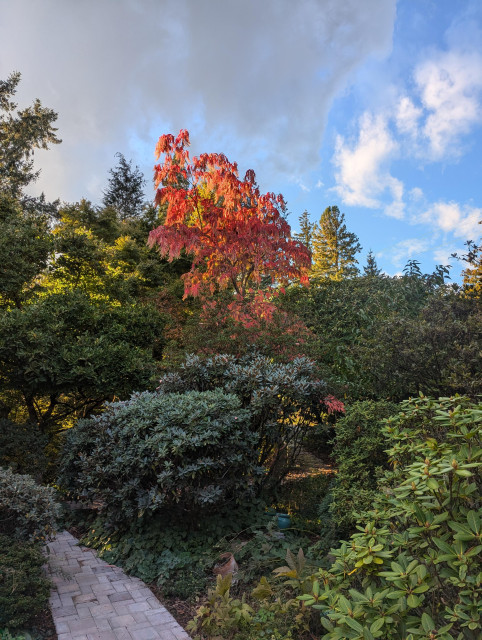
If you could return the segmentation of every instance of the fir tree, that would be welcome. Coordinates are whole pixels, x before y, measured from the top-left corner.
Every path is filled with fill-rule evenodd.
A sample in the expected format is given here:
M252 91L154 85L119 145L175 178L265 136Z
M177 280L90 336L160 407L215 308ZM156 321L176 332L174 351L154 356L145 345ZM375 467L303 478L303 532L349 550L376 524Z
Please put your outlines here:
M372 250L370 250L367 256L367 262L364 268L364 275L368 277L378 277L381 273L381 269L379 269L374 255Z
M20 73L16 72L10 75L6 81L0 80L0 192L15 198L21 198L25 187L38 178L39 171L33 171L33 157L35 149L47 149L50 144L57 144L61 142L56 135L57 129L52 126L58 116L53 110L43 107L38 99L34 101L33 105L22 110L17 110L17 104L11 100L16 92L21 77Z
M124 220L128 218L140 217L143 211L145 202L145 196L143 190L145 183L145 179L138 167L132 168L132 162L126 160L123 154L116 153L119 158L119 162L117 166L109 171L110 175L108 183L108 187L104 193L103 203L105 207L111 207L115 209L119 216L120 220Z
M337 206L331 206L326 208L321 216L319 226L317 224L313 230L312 247L313 257L312 276L340 280L344 278L357 275L360 270L355 266L358 262L355 255L362 250L357 237L353 232L348 232L344 223L345 215L341 214Z
M295 239L303 243L311 252L312 250L312 241L313 237L314 223L310 222L309 215L306 209L303 214L299 218L300 232L294 235Z

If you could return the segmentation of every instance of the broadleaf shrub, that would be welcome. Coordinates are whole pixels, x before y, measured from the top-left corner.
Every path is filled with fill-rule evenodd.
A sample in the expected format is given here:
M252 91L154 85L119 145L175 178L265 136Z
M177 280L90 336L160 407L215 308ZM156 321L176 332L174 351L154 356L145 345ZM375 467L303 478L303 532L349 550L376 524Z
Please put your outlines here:
M334 429L333 449L332 453L337 471L335 483L331 491L332 501L330 507L331 514L336 526L347 532L356 522L356 514L371 508L377 493L377 475L389 467L388 456L385 451L390 443L383 429L382 421L398 412L398 404L383 401L360 401L347 406L346 415L336 422Z
M0 534L8 535L19 540L43 541L50 537L55 531L56 520L59 514L59 506L55 499L55 489L38 485L31 476L13 473L11 469L0 468Z
M0 535L0 625L14 629L26 626L31 619L45 608L50 592L50 584L42 572L42 567L46 560L37 544L15 541L5 535Z
M267 357L255 354L239 358L225 354L221 354L208 358L189 355L178 371L166 373L160 381L159 390L164 393L220 389L227 393L234 393L241 401L243 407L251 411L251 432L257 435L257 446L259 453L259 464L269 468L264 480L265 485L277 486L297 457L307 432L322 421L323 414L344 412L343 404L327 394L327 384L317 376L316 363L305 357L299 357L286 364L274 362Z
M321 621L327 632L323 637L327 640L374 638L414 640L420 638L443 640L475 640L480 637L480 615L482 528L480 515L482 482L482 406L463 397L431 399L422 396L400 403L401 412L385 421L384 432L391 445L388 453L393 470L386 472L380 483L375 508L357 523L358 532L334 551L335 561L329 571L321 570L311 592L300 597L305 603L322 610Z
M257 480L264 472L258 463L257 438L251 429L250 411L242 408L238 396L216 391L162 394L147 392L133 395L129 401L110 403L102 414L80 422L67 432L60 481L70 495L90 501L101 501L106 522L126 527L135 518L173 510L186 519L198 511L215 511L229 503L242 500L253 493Z

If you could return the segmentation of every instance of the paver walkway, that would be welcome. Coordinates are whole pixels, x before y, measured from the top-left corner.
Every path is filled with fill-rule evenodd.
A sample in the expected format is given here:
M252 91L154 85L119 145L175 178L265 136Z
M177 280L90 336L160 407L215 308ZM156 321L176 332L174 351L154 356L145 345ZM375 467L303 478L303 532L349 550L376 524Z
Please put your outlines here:
M53 585L50 601L53 617L59 640L189 640L189 636L140 579L126 575L120 568L108 564L97 557L94 551L78 546L78 540L64 530L48 545L50 552L48 559L48 565Z

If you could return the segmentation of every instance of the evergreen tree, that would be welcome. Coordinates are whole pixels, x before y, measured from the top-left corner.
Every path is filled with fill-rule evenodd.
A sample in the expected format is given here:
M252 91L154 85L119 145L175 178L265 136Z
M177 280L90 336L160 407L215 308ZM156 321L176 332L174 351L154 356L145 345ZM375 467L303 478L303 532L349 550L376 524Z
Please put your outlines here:
M299 218L300 232L294 235L295 239L303 243L311 252L312 248L313 231L315 225L310 221L308 213L306 209Z
M110 175L108 183L108 187L104 193L103 203L105 207L111 207L115 209L119 216L120 220L141 216L145 202L145 197L143 189L146 181L142 173L137 166L132 169L132 161L127 161L122 153L116 153L119 158L119 162L117 166L109 171Z
M337 206L331 206L326 208L321 216L319 226L317 224L313 230L312 249L313 255L312 276L340 280L344 278L357 275L359 271L355 265L359 263L355 256L361 249L357 235L348 231L344 223L345 215L341 214Z
M378 277L381 273L381 269L379 269L374 255L372 250L370 250L367 256L367 263L364 269L364 275L370 277Z
M57 114L53 110L42 107L41 103L37 98L32 106L17 112L17 104L11 100L16 92L21 77L20 73L16 72L10 75L6 81L0 81L0 192L18 199L22 194L23 188L37 179L39 172L33 171L33 157L35 149L47 149L49 144L57 144L61 142L56 136L57 129L52 126L57 118Z

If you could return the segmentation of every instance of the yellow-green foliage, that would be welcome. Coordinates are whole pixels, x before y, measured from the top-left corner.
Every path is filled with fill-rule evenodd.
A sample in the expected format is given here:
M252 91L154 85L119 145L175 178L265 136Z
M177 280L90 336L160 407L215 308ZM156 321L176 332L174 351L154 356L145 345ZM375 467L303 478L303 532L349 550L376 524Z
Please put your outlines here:
M387 638L413 640L420 637L441 640L466 640L479 638L480 614L482 531L480 514L482 481L481 474L482 405L463 397L432 399L423 396L400 403L401 413L385 421L384 432L391 446L388 452L393 471L387 471L379 486L378 500L366 520L358 520L358 532L334 551L335 562L328 571L320 570L311 593L301 596L302 601L321 611L326 640Z

